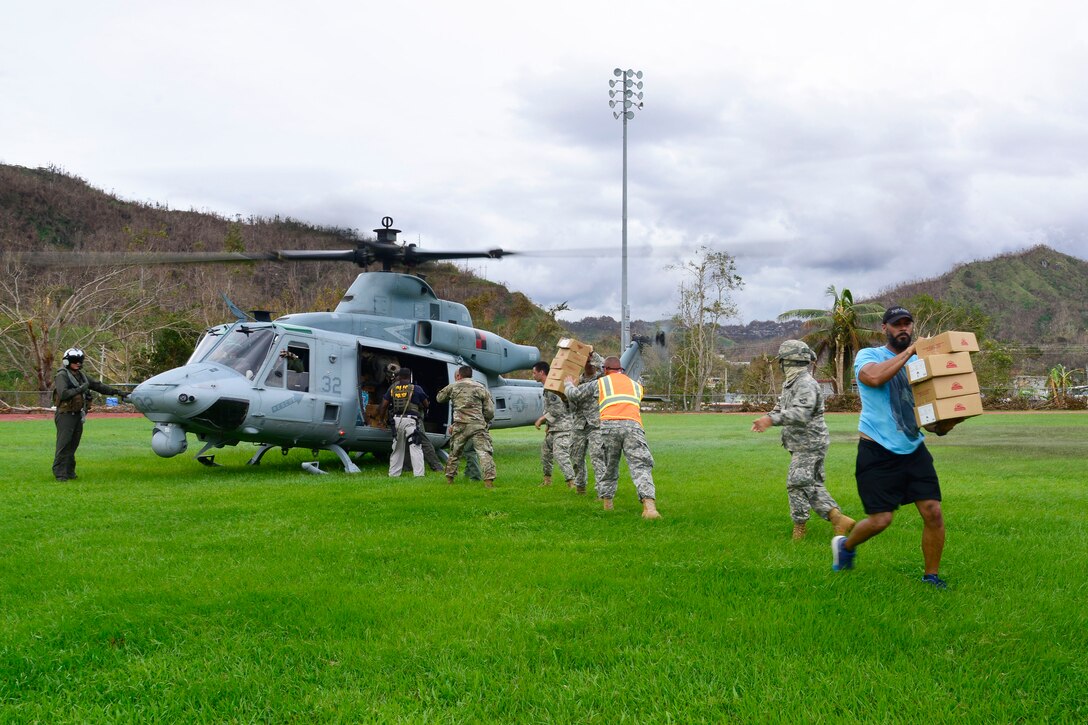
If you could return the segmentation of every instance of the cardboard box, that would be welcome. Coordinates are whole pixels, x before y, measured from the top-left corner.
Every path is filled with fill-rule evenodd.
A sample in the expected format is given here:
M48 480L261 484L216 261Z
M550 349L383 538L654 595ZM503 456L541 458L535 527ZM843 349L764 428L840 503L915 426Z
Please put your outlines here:
M369 426L379 428L383 428L387 427L388 423L382 419L379 413L380 409L380 405L375 403L368 403L365 408L365 423Z
M588 356L568 349L560 349L553 358L551 364L552 367L576 367L580 369L584 366Z
M913 393L916 407L940 399L980 393L980 388L974 372L964 374L934 377L913 386Z
M592 346L581 342L573 338L561 338L557 344L557 348L561 350L565 349L583 357L583 365L585 360L587 360L593 349Z
M921 357L907 365L907 371L909 382L913 385L934 377L961 374L969 372L974 372L969 353L962 352L958 353L943 354Z
M915 407L915 415L919 426L923 426L943 420L960 419L981 415L983 411L981 398L977 393L949 398L940 399Z
M577 382L583 371L584 366L579 367L567 366L562 366L558 367L551 367L548 375L544 383L544 389L556 392L565 397L565 380L567 376L571 376Z
M592 351L592 346L580 342L572 338L561 338L557 345L558 350L551 364L549 374L544 384L544 388L565 396L564 387L564 381L567 376L572 376L577 380L582 373Z
M975 335L971 332L949 331L930 338L919 339L915 344L915 352L920 357L925 357L933 355L960 352L978 352L979 348Z

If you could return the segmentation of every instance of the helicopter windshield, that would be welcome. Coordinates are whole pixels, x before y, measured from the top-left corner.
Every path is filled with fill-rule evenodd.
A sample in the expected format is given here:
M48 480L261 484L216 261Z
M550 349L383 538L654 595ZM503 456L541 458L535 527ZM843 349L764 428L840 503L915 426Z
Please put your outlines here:
M227 325L221 325L207 329L200 339L193 352L188 359L186 364L198 362L221 340L228 327Z
M228 332L222 342L206 358L207 362L218 363L228 366L252 380L264 363L276 340L277 336L272 328L255 328L242 324Z

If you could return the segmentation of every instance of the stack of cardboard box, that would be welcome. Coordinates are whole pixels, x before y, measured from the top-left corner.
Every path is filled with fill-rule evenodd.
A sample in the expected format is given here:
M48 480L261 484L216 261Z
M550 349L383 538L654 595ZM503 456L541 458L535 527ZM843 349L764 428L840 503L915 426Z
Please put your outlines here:
M592 346L580 342L572 338L561 338L557 345L557 352L551 364L548 376L543 387L564 396L564 381L566 377L571 376L577 380L582 373L592 351Z
M965 418L979 415L983 412L979 386L969 354L980 350L975 336L971 332L950 331L931 338L924 338L917 341L915 349L918 359L907 365L908 378L913 388L916 418L920 427L940 421Z

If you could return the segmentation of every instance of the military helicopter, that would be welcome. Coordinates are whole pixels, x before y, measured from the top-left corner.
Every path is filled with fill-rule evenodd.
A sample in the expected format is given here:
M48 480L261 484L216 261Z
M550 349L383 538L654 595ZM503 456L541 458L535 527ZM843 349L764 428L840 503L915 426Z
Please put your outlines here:
M471 258L499 259L515 253L497 249L480 252L423 251L413 244L399 245L392 218L384 217L375 241L363 240L349 250L301 250L254 253L162 255L155 262L183 262L346 260L363 267L380 261L383 271L359 273L333 312L292 313L273 319L266 314L246 314L228 301L236 320L206 329L186 364L139 383L128 398L153 424L152 451L164 458L187 452L189 433L203 443L195 458L202 463L215 466L213 450L249 441L259 446L247 465L258 465L268 450L296 448L334 452L348 473L360 472L350 453L388 453L391 446L390 430L378 413L380 400L398 368L407 366L432 399L423 422L424 431L438 450L447 444L452 412L449 405L433 399L436 392L451 382L458 366L469 365L474 378L488 387L495 402L494 429L531 425L543 412L543 387L537 382L503 378L504 374L529 368L541 358L537 347L512 343L498 335L474 328L468 309L460 303L439 299L428 283L417 275L391 271L394 264L412 267L428 261ZM641 372L640 342L632 342L622 357L624 368L636 378Z

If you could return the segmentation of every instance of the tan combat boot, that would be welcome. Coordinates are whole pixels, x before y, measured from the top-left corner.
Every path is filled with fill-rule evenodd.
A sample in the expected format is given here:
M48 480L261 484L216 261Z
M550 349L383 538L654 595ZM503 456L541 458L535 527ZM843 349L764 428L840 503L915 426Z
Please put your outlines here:
M654 499L647 498L642 500L643 508L642 517L647 520L652 519L657 519L661 518L661 514L657 511Z
M586 487L577 487L573 480L567 480L568 488L573 488L578 495L586 495Z
M494 479L486 479L484 482L485 488L492 489L494 488Z
M550 475L545 475L542 482L538 485L543 487L552 486L552 479Z
M568 488L575 488L576 485L574 480L570 479L566 481Z
M451 486L454 482L454 477L450 476L446 476L446 483Z
M614 509L613 500L608 498L603 499L603 509L607 511L611 511Z
M855 525L855 520L843 514L840 510L836 508L829 513L829 519L834 527L835 535L847 535Z
M792 539L796 541L804 538L806 534L806 523L796 523L795 521L793 528Z

